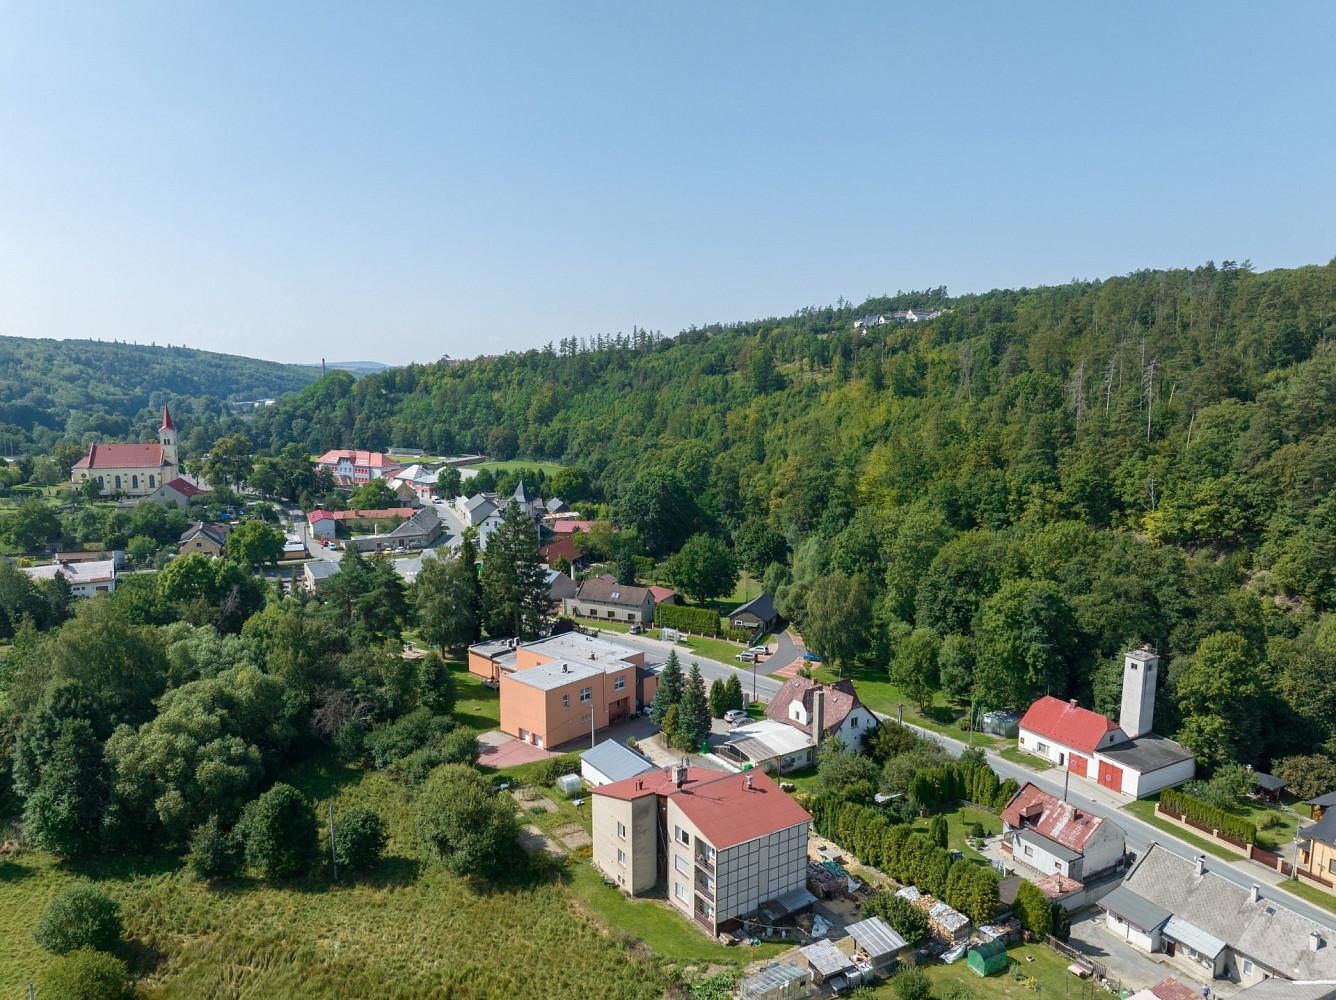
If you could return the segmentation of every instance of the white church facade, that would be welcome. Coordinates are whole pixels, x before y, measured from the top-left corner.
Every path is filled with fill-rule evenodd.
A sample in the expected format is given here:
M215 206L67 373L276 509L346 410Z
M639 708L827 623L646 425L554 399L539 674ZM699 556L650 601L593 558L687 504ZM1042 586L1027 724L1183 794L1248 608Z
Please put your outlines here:
M70 483L77 489L90 479L96 480L103 495L120 494L128 496L147 496L178 477L177 437L168 408L164 405L162 420L158 433L159 444L91 444L87 455L72 466Z
M1071 702L1046 695L1030 706L1019 724L1018 749L1046 759L1051 763L1114 792L1134 799L1148 796L1164 788L1181 784L1195 777L1195 758L1189 749L1152 731L1159 656L1148 647L1130 651L1125 655L1121 710L1118 723Z

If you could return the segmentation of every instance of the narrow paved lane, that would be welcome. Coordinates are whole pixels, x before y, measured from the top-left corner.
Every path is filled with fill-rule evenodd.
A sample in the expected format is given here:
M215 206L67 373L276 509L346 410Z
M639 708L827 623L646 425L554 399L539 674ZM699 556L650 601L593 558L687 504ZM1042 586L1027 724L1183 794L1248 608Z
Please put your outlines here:
M706 658L687 649L643 635L639 636L610 632L604 634L615 641L640 649L660 661L666 658L670 650L676 648L684 670L688 670L692 662L697 663L707 683L716 679L726 680L732 674L738 675L746 695L767 702L777 694L782 683L765 675L768 664L763 664L756 668L751 665L739 668Z

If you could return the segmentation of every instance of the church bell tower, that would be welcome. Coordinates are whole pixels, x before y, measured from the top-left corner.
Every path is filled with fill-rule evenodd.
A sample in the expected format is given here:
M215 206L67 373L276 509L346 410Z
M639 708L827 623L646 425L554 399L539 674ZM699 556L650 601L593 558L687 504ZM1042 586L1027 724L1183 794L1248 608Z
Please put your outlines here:
M173 471L171 476L175 476L175 470L178 465L177 453L176 432L167 405L164 405L161 425L158 431L160 444L162 448L164 466L171 466ZM168 478L164 472L164 479Z

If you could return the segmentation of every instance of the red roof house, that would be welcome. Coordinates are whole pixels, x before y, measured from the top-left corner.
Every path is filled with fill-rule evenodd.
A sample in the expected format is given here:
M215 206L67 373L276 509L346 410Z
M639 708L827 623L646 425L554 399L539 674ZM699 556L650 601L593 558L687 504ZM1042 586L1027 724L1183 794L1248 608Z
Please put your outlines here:
M823 693L822 728L823 738L839 735L850 749L860 750L864 736L876 728L876 717L860 702L851 680L843 680L830 684L822 684L801 675L788 679L765 709L767 717L795 728L808 735L813 735L816 709L815 693L819 690Z
M1003 850L1011 854L1014 860L1039 873L1056 878L1053 886L1089 880L1106 872L1121 870L1125 856L1125 835L1123 830L1107 819L1064 801L1028 782L1014 795L1001 812L1004 828ZM1073 890L1069 888L1055 888L1058 896Z
M1052 741L1062 746L1088 754L1124 739L1116 724L1103 715L1078 706L1075 700L1066 701L1050 696L1044 696L1032 704L1021 720L1022 745L1025 745L1024 734L1029 733Z

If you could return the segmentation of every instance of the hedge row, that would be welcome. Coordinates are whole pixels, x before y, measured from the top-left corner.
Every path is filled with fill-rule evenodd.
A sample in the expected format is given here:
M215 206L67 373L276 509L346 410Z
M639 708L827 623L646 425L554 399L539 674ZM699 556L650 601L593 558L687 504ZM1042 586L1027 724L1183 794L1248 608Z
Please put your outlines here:
M664 627L711 636L718 636L720 629L720 619L718 613L710 609L689 607L676 605L659 604L655 610L655 624L660 627Z
M921 890L943 900L978 923L986 923L995 918L999 907L997 883L990 870L963 859L953 860L949 851L932 842L929 837L911 831L909 826L895 821L878 809L819 796L806 803L818 832L852 853L864 864L879 869L898 882L915 885Z
M911 780L908 792L909 801L917 808L931 810L953 802L966 801L997 809L1005 805L1020 787L1014 778L1000 781L997 774L986 765L968 764L953 761L918 773Z
M1247 819L1233 815L1220 808L1197 799L1183 792L1167 787L1161 792L1160 803L1163 808L1215 830L1222 835L1249 845L1257 844L1258 826Z

